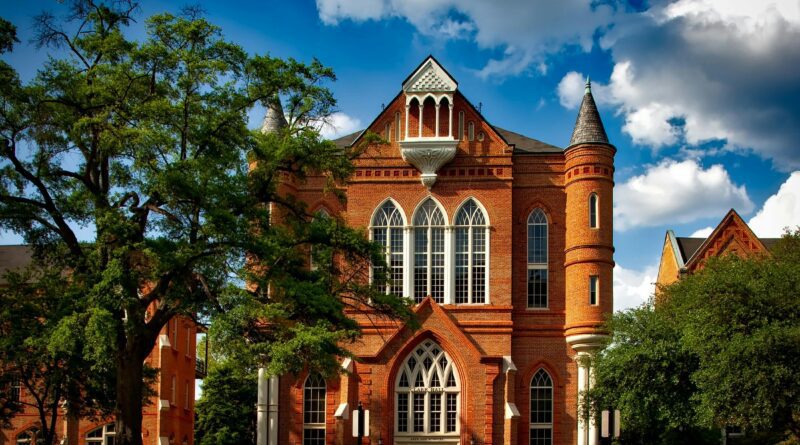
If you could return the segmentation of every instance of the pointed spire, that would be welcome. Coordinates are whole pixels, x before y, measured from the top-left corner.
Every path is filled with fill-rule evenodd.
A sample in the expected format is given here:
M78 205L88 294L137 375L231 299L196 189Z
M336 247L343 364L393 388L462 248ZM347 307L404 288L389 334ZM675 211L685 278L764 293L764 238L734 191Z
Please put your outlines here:
M585 89L585 93L581 104L569 146L585 143L596 143L609 144L608 140L604 127L591 92L591 81L587 75Z
M272 133L288 125L283 112L280 100L277 96L266 103L266 113L261 128L261 132L264 134Z

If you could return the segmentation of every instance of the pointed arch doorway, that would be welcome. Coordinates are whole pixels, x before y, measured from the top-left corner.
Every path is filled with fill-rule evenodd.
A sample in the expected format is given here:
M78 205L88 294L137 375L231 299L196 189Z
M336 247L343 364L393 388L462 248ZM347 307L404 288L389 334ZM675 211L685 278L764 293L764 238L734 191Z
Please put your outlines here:
M456 367L452 359L436 341L428 339L423 341L412 350L401 363L395 378L394 387L395 418L394 422L395 444L400 445L412 444L451 445L459 444L460 425L461 383Z

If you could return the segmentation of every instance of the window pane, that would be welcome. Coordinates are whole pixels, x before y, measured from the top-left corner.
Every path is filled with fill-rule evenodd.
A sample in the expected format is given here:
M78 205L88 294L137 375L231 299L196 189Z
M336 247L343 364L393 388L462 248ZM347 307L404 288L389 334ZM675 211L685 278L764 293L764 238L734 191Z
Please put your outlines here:
M325 445L325 430L321 428L305 428L303 436L303 445Z
M548 282L548 273L547 269L528 269L528 307L533 308L546 308L548 304L547 292Z
M469 245L468 235L469 229L465 227L455 229L455 246L456 250L455 257L455 302L458 304L468 302L468 287L469 279L468 275Z
M594 276L590 276L589 291L589 301L591 305L597 305L598 281L598 276Z
M441 393L430 393L430 432L441 432Z
M530 428L530 445L552 445L552 428Z
M457 394L447 393L446 398L447 407L446 408L447 412L446 421L446 432L455 432L456 430L457 399Z
M413 393L413 432L424 432L425 399L425 393Z
M427 252L428 240L427 241L428 232L428 228L416 228L414 232L414 298L417 303L421 302L424 297L428 295L427 282L427 264L428 256Z
M398 393L398 416L397 423L399 432L408 432L408 393Z

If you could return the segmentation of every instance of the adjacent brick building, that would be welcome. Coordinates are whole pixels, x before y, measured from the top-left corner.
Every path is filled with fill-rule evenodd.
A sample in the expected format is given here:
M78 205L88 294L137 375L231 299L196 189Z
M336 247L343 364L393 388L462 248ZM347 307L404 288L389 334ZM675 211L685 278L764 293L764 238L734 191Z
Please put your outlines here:
M169 321L162 331L157 344L146 360L149 365L159 370L154 389L156 393L143 410L143 444L148 445L193 445L194 411L194 398L196 370L196 324L190 319L176 317ZM114 445L114 419L69 419L63 411L58 413L56 424L58 429L57 443L73 445ZM38 412L34 407L25 405L23 410L12 419L10 428L0 428L0 445L36 445L41 425ZM25 267L31 262L31 254L27 246L0 246L0 286L5 285L3 278L7 272ZM15 396L24 402L32 403L31 396L21 383L12 383Z
M316 375L267 377L262 373L259 386L259 444L282 445L352 443L352 412L360 401L370 412L370 435L365 444L596 444L600 433L594 423L577 419L578 390L592 385L590 371L580 357L596 352L605 336L599 327L612 309L614 148L608 141L588 83L570 144L564 149L504 129L489 123L458 89L457 81L430 56L402 84L402 89L368 127L389 143L372 147L356 160L356 172L345 187L346 205L323 193L321 178L290 186L310 207L364 229L372 239L385 245L391 280L385 291L413 299L420 326L417 330L353 312L365 335L352 349L358 360L344 360L345 374L327 381ZM265 131L284 122L274 106L265 120ZM343 147L361 142L363 131L334 141Z

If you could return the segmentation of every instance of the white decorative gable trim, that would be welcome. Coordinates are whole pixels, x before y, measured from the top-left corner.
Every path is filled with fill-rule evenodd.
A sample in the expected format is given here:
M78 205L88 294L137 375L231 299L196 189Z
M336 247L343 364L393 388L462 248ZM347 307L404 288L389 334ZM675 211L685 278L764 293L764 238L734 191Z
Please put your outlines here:
M436 172L444 165L449 162L455 157L458 141L451 139L443 139L429 138L428 140L402 141L400 143L402 158L416 167L421 173L421 181L426 188L430 190L436 180L437 176Z
M426 60L403 85L404 92L454 92L457 88L457 83L430 55Z

